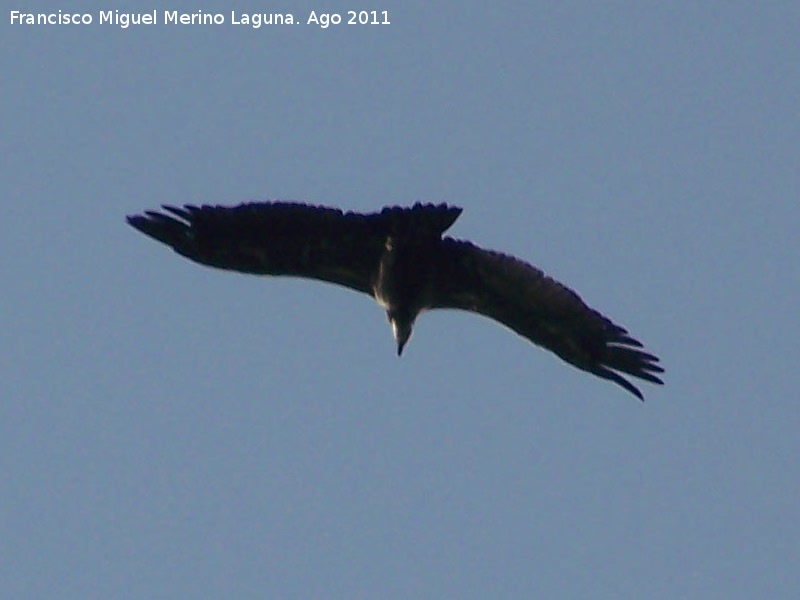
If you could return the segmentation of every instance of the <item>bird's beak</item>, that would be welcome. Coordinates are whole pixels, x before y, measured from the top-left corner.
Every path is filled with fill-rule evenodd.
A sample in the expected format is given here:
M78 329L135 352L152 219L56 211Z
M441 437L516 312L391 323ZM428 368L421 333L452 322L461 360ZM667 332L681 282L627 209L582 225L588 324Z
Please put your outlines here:
M404 348L411 336L411 332L410 328L406 329L401 327L397 320L392 320L391 323L393 333L397 343L397 354L399 358L401 356Z

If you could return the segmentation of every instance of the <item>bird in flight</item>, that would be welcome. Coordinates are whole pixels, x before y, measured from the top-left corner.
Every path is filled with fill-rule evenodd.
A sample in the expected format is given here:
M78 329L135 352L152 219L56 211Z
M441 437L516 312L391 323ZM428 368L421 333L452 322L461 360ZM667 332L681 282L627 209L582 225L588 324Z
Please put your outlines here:
M417 203L411 207L387 207L376 213L344 212L338 209L291 202L256 202L231 206L162 206L163 212L149 211L126 218L128 223L141 232L173 248L175 252L201 264L222 269L261 275L283 275L315 279L340 285L371 295L385 310L397 344L398 357L404 350L420 312L430 309L461 309L489 317L580 369L613 382L643 400L643 394L623 374L657 384L664 384L657 374L664 372L657 357L643 350L643 346L623 328L585 304L576 293L519 258L481 248L473 243L443 236L463 211L456 206Z

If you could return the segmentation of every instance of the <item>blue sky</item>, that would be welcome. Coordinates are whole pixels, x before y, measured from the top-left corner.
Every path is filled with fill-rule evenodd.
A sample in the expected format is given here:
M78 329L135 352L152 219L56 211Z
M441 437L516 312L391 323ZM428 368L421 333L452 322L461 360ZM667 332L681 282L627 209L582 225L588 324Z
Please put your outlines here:
M77 0L61 7L95 16L90 26L11 26L5 11L0 39L4 86L1 129L3 189L0 402L0 581L14 598L274 597L279 598L714 598L793 597L800 584L798 356L800 83L799 9L791 4L552 3L388 2L362 8L389 11L391 25L318 28L304 23L310 10L342 12L354 7L343 3L235 3L224 10L225 26L99 26L97 12L122 6ZM400 361L384 315L368 298L340 288L297 280L248 277L200 268L126 227L123 216L166 203L235 203L278 197L368 211L421 199L465 207L451 234L523 257L578 291L588 303L623 325L663 359L666 387L643 385L647 403L568 366L486 319L447 311L423 315ZM254 28L230 24L229 10L292 12L301 25ZM213 11L208 5L178 1L173 5L141 3L139 10Z

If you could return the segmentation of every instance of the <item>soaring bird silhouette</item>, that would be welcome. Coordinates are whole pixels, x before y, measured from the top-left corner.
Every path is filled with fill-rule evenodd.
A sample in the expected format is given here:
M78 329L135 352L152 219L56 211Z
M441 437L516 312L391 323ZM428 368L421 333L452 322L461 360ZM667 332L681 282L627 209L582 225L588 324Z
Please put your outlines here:
M476 312L497 321L578 368L616 383L643 400L641 391L619 373L663 385L656 373L664 373L657 357L642 350L642 344L621 327L590 307L574 292L523 260L442 235L462 213L461 207L417 203L411 207L387 207L375 213L344 212L338 209L290 202L259 202L232 206L162 206L164 212L149 211L126 218L130 225L199 264L251 274L296 276L334 283L371 295L386 310L400 356L410 337L417 316L426 309L449 308Z

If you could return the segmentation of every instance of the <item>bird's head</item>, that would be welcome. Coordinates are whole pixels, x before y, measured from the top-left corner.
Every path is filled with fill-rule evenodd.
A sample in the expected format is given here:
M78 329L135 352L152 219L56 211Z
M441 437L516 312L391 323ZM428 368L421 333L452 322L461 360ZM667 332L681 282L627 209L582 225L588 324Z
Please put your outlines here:
M392 328L393 335L397 343L397 355L401 356L404 348L412 335L416 314L409 313L408 311L392 310L388 310L387 316Z

